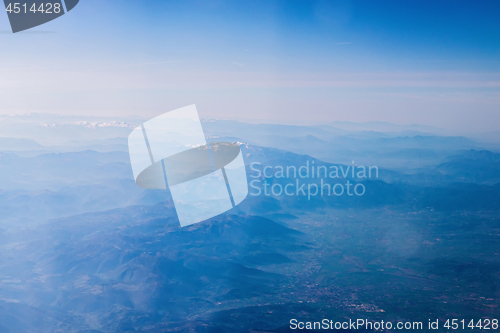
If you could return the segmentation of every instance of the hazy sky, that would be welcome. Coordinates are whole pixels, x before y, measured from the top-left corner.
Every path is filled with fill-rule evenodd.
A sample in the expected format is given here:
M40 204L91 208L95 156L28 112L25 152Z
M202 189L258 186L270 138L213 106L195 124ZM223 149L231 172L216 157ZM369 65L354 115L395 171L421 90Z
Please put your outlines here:
M202 118L252 119L271 122L298 123L341 120L362 122L378 120L402 124L416 123L463 131L492 131L500 128L500 1L380 1L207 1L178 1L80 0L80 4L67 15L25 33L11 34L6 13L0 13L0 114L13 114L33 112L151 117L176 108L195 103Z

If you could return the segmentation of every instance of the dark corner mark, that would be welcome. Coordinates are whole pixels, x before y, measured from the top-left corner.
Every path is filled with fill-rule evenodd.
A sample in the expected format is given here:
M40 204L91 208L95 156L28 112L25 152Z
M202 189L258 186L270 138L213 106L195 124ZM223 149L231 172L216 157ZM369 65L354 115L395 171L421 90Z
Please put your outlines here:
M43 1L37 0L4 0L5 8L12 28L12 32L15 33L29 29L43 24L53 20L63 15L74 8L79 2L79 0L47 0Z

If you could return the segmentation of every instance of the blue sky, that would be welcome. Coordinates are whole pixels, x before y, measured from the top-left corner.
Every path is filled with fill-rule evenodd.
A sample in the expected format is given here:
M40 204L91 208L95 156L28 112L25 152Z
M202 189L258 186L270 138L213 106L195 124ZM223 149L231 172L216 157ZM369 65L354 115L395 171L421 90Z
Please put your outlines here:
M195 103L202 117L289 123L340 121L388 121L401 124L416 123L446 128L457 131L492 131L498 129L500 116L500 1L229 1L117 1L82 0L75 9L63 17L24 33L10 34L7 15L0 15L0 114L35 112L151 117L175 108Z

